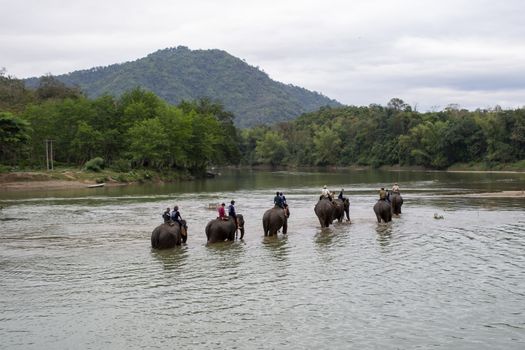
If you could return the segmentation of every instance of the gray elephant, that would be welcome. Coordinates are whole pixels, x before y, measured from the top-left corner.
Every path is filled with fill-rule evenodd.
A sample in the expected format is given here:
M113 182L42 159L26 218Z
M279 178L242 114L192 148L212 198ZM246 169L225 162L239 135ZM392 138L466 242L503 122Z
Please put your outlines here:
M332 223L335 217L335 208L334 204L329 198L321 197L317 203L314 209L315 213L318 218L322 228L329 227Z
M205 229L206 234L208 243L224 242L225 240L232 241L235 239L237 228L237 226L233 217L228 217L228 220L216 219L209 221ZM244 220L242 214L236 214L239 229L241 233L240 239L243 239L244 233Z
M286 205L284 209L276 205L272 208L267 210L264 214L262 220L264 232L264 236L270 236L277 235L278 230L282 228L283 234L287 234L287 221L290 215L289 207Z
M403 199L399 192L392 192L390 195L390 199L391 203L392 211L393 214L397 215L401 214L401 207L403 203Z
M350 221L349 214L349 207L350 203L348 198L340 199L339 198L333 200L334 209L333 214L333 220L338 220L338 222L342 222L344 218L345 214L348 221Z
M376 215L379 224L382 220L386 223L391 221L392 219L392 212L391 205L385 200L381 200L380 198L374 206L373 209Z
M151 238L151 244L152 248L157 249L167 249L179 246L187 241L187 228L186 221L182 219L182 225L172 221L166 222L158 226L152 231Z

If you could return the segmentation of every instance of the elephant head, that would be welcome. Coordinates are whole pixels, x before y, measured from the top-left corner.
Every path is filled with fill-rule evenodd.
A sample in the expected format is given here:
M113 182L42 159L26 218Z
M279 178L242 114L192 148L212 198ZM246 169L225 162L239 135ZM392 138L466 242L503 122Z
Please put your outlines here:
M164 223L156 227L152 232L151 238L151 242L152 248L157 249L165 249L172 248L176 246L186 242L187 238L187 226L185 220L182 220L182 225L172 221Z
M245 230L244 229L244 224L245 222L242 214L237 214L236 216L237 218L238 228L240 232L240 236L239 239L243 239Z
M391 205L385 200L378 200L376 204L374 205L373 209L379 224L381 221L382 220L386 223L391 221L392 219Z
M286 205L284 209L276 205L272 208L267 210L264 214L262 220L264 232L264 236L270 236L277 235L277 233L282 227L283 231L283 234L287 234L287 221L290 215L289 207Z

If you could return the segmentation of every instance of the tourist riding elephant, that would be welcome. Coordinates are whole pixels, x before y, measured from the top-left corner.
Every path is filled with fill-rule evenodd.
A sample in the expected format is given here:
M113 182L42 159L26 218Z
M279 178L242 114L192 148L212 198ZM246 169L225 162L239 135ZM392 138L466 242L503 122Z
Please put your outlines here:
M349 207L350 203L348 198L340 199L339 198L333 200L334 208L333 220L338 219L338 222L342 222L344 218L345 214L348 221L350 220L349 215Z
M222 220L218 218L210 221L207 225L205 229L206 234L208 243L224 242L225 240L232 241L235 239L235 235L237 230L237 226L233 218L234 217L228 217L228 220ZM240 239L242 239L244 235L244 220L242 214L237 214L238 227L241 233Z
M277 235L278 230L282 227L283 231L283 234L287 234L287 220L291 214L287 205L284 209L276 205L272 208L267 210L264 214L262 219L264 232L264 236L270 236Z
M186 221L182 219L182 225L172 221L166 222L158 226L152 231L151 238L151 242L152 248L157 249L165 249L172 248L183 243L187 242L187 228Z
M332 201L329 198L321 197L315 206L314 211L318 218L322 228L329 227L332 223L335 217L335 207Z
M378 200L376 204L374 205L373 209L376 215L379 224L381 221L382 220L386 223L391 221L392 219L391 205L385 200Z
M392 211L393 214L397 215L401 214L401 207L403 203L403 199L399 192L392 192L390 195L390 199L391 203Z

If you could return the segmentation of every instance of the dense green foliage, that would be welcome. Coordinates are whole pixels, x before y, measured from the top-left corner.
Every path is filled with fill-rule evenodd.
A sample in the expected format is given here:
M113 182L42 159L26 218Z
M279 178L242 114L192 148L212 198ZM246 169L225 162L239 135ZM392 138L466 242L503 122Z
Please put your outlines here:
M131 89L138 87L154 92L159 97L172 104L178 104L185 100L195 100L206 98L221 101L225 108L236 115L236 125L240 127L248 127L260 124L269 124L289 120L305 112L311 112L325 105L340 106L339 103L320 94L295 86L283 84L270 79L266 73L221 50L190 50L185 47L177 47L158 51L136 61L79 71L55 77L70 86L78 86L91 97L97 97L106 94L118 96ZM37 87L38 80L35 78L26 80L29 86Z
M429 168L442 169L457 163L484 162L490 164L515 162L525 159L525 109L509 110L479 110L471 112L451 106L440 112L419 113L413 110L400 99L392 99L386 107L375 105L364 107L322 108L317 112L305 114L293 121L276 125L272 127L258 127L242 131L243 141L241 145L247 164L260 164L312 166L328 166L368 165L375 167L385 165L421 166Z
M36 91L28 90L26 98L29 102L21 112L16 112L19 104L4 107L7 112L0 112L0 143L2 147L0 162L10 164L43 165L45 160L45 140L53 140L54 160L59 164L85 164L86 169L98 171L102 163L123 170L140 167L149 167L157 169L187 169L193 172L202 172L208 165L238 164L240 160L237 130L233 124L233 114L225 111L221 105L206 99L193 102L182 102L178 107L168 104L154 94L138 88L125 92L119 99L106 95L93 99L86 98L76 89L69 88L51 77L44 77Z
M0 162L7 164L15 165L27 156L28 149L28 145L30 138L29 134L31 130L28 122L7 112L0 112Z
M100 157L96 157L86 162L84 168L89 171L97 172L101 171L104 167L104 160Z
M522 164L525 159L525 109L505 110L499 108L469 112L452 105L439 112L419 113L399 99L392 99L386 106L374 105L363 107L322 108L316 112L301 115L296 120L268 126L259 126L239 131L234 125L234 115L219 104L209 99L182 101L177 105L170 105L153 93L139 88L126 91L118 98L106 95L93 99L86 98L77 88L71 88L51 77L43 77L37 89L28 91L17 79L0 75L0 91L11 97L0 96L0 163L10 165L43 165L45 160L45 140L53 140L54 160L59 163L81 165L96 172L106 165L118 171L126 172L138 168L166 171L178 170L202 173L209 165L262 164L276 166L335 166L364 165L376 167L386 165L420 166L439 170L460 163L483 163L490 167L502 163Z

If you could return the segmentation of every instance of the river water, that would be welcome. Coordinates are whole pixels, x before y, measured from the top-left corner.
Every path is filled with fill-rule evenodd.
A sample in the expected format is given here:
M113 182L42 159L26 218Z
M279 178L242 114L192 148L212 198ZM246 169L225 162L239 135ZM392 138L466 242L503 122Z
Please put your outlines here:
M143 185L70 191L32 192L0 192L0 309L0 349L133 349L148 348L281 349L408 349L421 348L466 349L525 349L525 200L521 198L473 198L465 194L492 191L525 189L525 174L495 174L367 171L301 172L272 172L230 171L215 179L162 185ZM217 214L207 204L236 199L237 212L245 215L245 240L207 246L203 227ZM163 208L178 204L189 226L188 244L165 252L150 249L150 232L160 223ZM344 188L351 201L351 221L322 230L312 208L324 184L335 191ZM264 239L261 220L264 211L271 207L276 190L284 191L291 209L288 235ZM380 186L389 186L399 181L404 199L403 214L388 224L377 224L372 208Z

